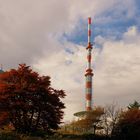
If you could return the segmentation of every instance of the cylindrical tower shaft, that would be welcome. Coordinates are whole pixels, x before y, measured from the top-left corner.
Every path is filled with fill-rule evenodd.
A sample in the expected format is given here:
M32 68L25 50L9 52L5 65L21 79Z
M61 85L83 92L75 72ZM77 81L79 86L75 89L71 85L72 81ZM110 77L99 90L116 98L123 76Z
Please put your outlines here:
M92 109L92 77L93 75L91 65L91 57L92 59L91 54L92 49L91 38L91 19L89 16L88 21L88 44L86 50L87 48L87 61L88 65L86 71L85 78L86 76L86 110L89 111Z

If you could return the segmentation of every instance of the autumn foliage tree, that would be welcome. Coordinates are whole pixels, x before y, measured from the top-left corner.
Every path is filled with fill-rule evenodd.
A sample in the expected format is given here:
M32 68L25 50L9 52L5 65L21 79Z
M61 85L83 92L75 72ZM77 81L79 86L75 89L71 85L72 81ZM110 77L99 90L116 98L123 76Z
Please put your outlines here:
M72 125L79 130L82 130L86 132L90 132L94 134L96 133L96 130L102 129L102 126L100 125L101 119L101 117L104 113L104 109L101 107L95 107L93 110L89 111L84 111L73 114L78 117L80 118L76 121L72 122L72 124L70 125Z
M121 113L120 118L117 124L115 129L114 134L115 135L119 138L117 139L128 140L140 140L140 110L137 108L133 108L131 109L130 109L126 111L122 112L122 115Z
M18 68L19 69L12 69L9 71L2 74L0 74L0 126L11 123L15 130L19 132L26 133L32 132L42 129L40 130L45 130L50 131L58 128L61 121L63 117L63 109L65 108L64 103L60 100L65 97L65 94L63 90L57 90L51 87L50 77L48 76L39 76L39 74L38 73L33 71L30 67L25 65L26 64L20 64Z

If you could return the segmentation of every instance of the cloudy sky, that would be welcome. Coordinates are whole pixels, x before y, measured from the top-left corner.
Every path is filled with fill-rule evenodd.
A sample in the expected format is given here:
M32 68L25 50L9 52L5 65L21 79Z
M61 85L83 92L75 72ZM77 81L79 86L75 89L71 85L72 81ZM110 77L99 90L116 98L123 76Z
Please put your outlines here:
M113 102L118 102L121 106L125 106L136 100L140 101L140 17L140 4L139 0L58 0L0 0L0 63L3 64L4 70L7 70L11 68L17 68L19 63L25 63L31 66L34 70L39 72L42 75L47 75L51 76L52 82L52 87L65 90L67 96L64 102L66 103L65 116L64 121L73 119L73 113L81 110L85 110L85 79L84 75L86 67L86 55L87 33L87 19L90 15L92 18L92 42L95 43L93 51L93 67L94 71L93 86L93 102L95 106L109 104Z

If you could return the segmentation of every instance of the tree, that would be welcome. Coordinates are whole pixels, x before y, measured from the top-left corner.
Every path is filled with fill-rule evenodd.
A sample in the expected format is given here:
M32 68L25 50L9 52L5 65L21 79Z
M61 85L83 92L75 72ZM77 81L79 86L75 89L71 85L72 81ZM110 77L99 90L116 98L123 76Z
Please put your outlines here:
M33 71L30 67L25 65L26 64L20 64L17 70L15 69L11 69L11 70L0 75L0 121L2 125L4 123L3 122L12 124L16 131L24 133L32 132L33 131L37 131L38 129L50 131L53 129L57 129L59 126L63 117L63 109L65 108L64 103L60 100L65 97L65 94L63 90L57 90L52 88L51 86L50 77L48 76L39 76L39 74Z
M132 104L129 104L128 109L133 109L134 108L139 109L140 108L140 104L135 100Z
M119 116L121 112L121 109L118 108L116 103L111 103L113 104L106 105L104 108L104 115L102 117L102 123L104 130L105 135L112 135L113 132L116 124L118 122Z
M115 129L114 134L115 135L121 140L121 139L126 140L139 140L140 138L140 110L136 108L132 108L134 109L130 109L124 112L120 115L120 118L117 124Z

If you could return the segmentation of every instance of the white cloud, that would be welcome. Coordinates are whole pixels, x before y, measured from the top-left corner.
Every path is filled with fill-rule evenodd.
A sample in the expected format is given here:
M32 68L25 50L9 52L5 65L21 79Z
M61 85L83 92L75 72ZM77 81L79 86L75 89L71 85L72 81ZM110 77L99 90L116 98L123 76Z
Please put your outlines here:
M103 99L105 104L106 101L106 103L110 101L110 99L118 101L120 104L125 105L135 99L140 100L138 96L139 92L140 75L139 70L140 72L140 54L139 56L140 48L140 43L139 38L140 40L140 35L137 30L136 32L136 27L132 27L128 29L128 31L123 35L125 36L122 40L118 41L114 41L108 40L104 42L102 51L98 55L96 59L95 80L95 92L94 94L96 98L96 103L102 103ZM127 38L126 40L126 36L136 36L131 41Z
M136 45L137 44L140 43L139 37L138 28L136 26L132 26L130 27L129 27L127 32L125 34L124 32L123 38L125 41L126 42L130 44L132 41L132 45L134 41Z
M84 107L83 102L85 97L84 90L84 75L86 64L85 62L86 52L85 48L81 47L77 45L73 44L67 42L64 46L67 45L69 48L71 52L72 53L67 52L66 50L62 50L58 52L54 53L49 57L44 58L39 60L37 64L34 65L34 66L39 72L43 74L47 74L51 76L52 80L52 86L55 88L59 89L61 88L65 90L66 94L67 95L65 100L66 106L66 118L72 118L73 116L74 111L78 111L78 109L82 106L81 110L85 108Z

